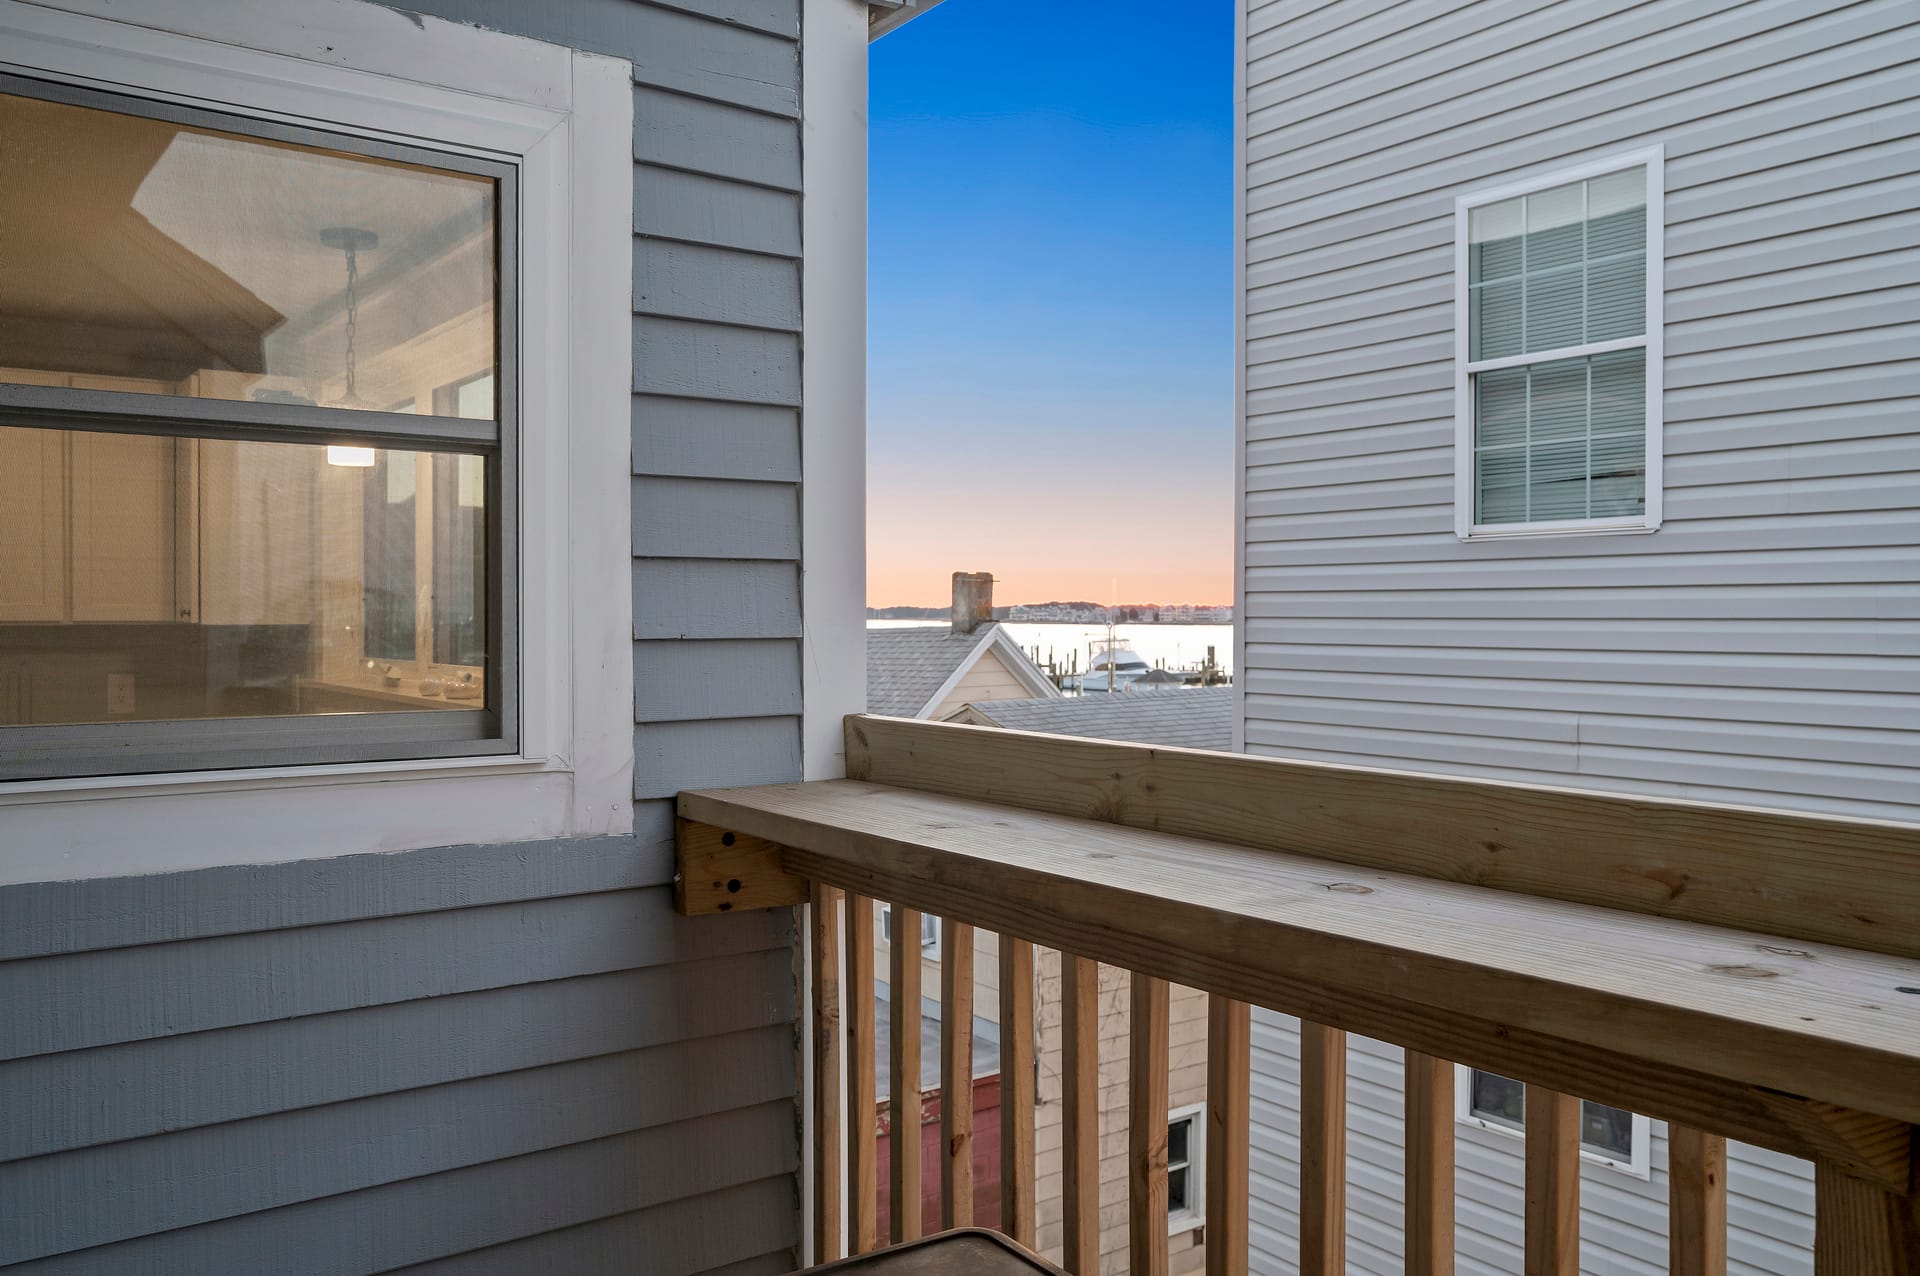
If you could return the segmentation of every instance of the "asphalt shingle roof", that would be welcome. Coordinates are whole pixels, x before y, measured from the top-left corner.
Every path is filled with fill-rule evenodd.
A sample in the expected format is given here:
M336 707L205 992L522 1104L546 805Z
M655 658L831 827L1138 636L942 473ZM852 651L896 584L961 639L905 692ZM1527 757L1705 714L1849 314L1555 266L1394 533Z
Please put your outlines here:
M881 715L915 717L925 709L929 700L977 647L988 641L995 626L984 625L967 635L954 634L948 624L867 629L867 712Z
M1232 748L1232 687L1213 687L1090 694L1060 699L1029 699L974 702L970 707L1002 728L1133 742L1226 751Z

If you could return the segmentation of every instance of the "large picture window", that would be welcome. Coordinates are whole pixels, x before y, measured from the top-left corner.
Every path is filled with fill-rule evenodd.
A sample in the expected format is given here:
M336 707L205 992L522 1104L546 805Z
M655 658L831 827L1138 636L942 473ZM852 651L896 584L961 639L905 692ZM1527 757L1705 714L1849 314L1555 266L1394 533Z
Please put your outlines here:
M296 128L63 85L0 75L0 776L0 780L501 753L515 748L514 473L514 167L483 159Z
M1463 537L1536 533L1651 530L1659 521L1659 415L1660 173L1658 153L1648 152L1461 199L1457 212L1457 381L1460 451L1457 529Z

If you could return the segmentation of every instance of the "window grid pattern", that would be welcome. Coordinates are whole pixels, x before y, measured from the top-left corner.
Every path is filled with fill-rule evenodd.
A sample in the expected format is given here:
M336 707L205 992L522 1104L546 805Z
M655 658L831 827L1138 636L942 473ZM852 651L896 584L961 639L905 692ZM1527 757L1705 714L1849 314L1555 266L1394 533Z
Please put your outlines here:
M1480 205L1469 209L1466 294L1468 380L1472 406L1472 518L1477 525L1549 524L1632 519L1647 513L1646 345L1647 333L1647 167L1638 165Z

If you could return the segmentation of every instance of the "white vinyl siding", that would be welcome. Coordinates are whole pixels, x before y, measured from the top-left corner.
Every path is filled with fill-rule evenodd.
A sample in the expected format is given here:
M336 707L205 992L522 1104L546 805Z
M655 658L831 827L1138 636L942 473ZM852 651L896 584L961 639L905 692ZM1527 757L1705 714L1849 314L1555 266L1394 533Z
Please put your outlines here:
M1608 0L1418 5L1336 0L1315 6L1250 6L1245 57L1244 396L1241 723L1251 753L1897 820L1920 821L1920 148L1913 68L1920 51L1920 14L1908 0L1774 6L1707 0L1683 7ZM1660 530L1652 535L1500 536L1462 542L1459 456L1456 202L1463 193L1548 183L1557 175L1657 145L1663 153L1661 324ZM1350 1261L1353 1272L1399 1272L1400 1054L1393 1047L1355 1040L1350 1087ZM1297 1227L1297 1048L1290 1019L1255 1015L1254 1271L1291 1271ZM1731 1271L1788 1275L1810 1269L1812 1184L1806 1163L1742 1146L1729 1150ZM1584 1164L1582 1267L1588 1273L1665 1271L1665 1127L1652 1123L1648 1181ZM1518 1271L1524 1163L1517 1139L1460 1127L1460 1272Z
M1459 438L1456 532L1460 537L1653 529L1659 522L1661 157L1657 148L1461 198L1456 202L1456 408Z

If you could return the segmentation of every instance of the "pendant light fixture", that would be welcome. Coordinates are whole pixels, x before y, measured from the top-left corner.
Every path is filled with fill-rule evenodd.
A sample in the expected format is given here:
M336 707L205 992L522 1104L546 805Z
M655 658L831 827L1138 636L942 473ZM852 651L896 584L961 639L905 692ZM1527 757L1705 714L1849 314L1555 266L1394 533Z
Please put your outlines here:
M365 228L336 226L321 229L319 238L322 245L344 252L346 273L345 308L345 393L324 406L353 410L365 410L371 406L357 395L356 341L357 337L357 256L360 251L373 249L378 243L378 234ZM371 468L375 463L375 449L362 446L330 445L327 450L328 464L352 468Z

